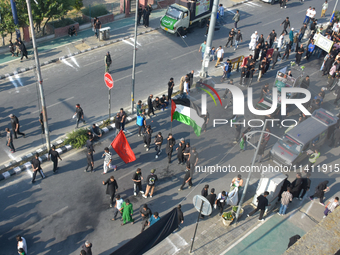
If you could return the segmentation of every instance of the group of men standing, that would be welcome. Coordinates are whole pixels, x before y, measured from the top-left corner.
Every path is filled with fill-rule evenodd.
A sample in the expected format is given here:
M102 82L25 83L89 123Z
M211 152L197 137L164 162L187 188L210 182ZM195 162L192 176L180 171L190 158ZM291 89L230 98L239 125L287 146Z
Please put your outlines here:
M143 16L143 24L145 27L145 28L149 27L149 17L153 9L152 8L151 4L149 4L143 9L141 4L138 9L138 14L137 25L140 25L141 19Z

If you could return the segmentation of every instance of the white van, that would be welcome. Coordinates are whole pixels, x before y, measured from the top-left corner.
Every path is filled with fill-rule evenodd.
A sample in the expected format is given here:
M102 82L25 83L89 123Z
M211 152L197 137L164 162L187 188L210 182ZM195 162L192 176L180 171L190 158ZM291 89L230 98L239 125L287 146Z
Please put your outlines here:
M272 6L275 2L279 2L279 0L262 0L263 2L270 3Z

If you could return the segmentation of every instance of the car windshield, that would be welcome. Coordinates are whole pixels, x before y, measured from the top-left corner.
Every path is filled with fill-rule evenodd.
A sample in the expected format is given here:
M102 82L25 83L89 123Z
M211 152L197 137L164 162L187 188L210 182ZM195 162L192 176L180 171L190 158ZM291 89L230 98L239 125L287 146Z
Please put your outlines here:
M284 135L282 139L283 140L279 140L279 144L289 151L290 152L298 155L301 151L302 146L301 144L290 137L286 135Z
M335 122L334 118L328 114L324 112L320 111L314 111L313 115L312 116L317 119L321 121L327 125L329 125L333 123L334 122Z
M182 12L179 10L170 6L169 5L166 15L167 15L177 19L181 18L181 16Z

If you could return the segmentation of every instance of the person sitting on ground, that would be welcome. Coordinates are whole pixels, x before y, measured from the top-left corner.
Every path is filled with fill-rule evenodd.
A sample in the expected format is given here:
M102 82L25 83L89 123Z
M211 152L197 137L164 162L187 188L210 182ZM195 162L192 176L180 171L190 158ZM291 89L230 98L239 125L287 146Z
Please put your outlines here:
M93 136L95 137L93 138L98 138L98 139L102 137L102 133L103 134L101 129L97 126L94 124L93 124L90 130L91 131Z
M159 97L156 97L154 101L153 102L153 106L155 110L159 110L163 107L162 106L160 102Z
M163 94L161 98L160 99L161 104L166 106L164 107L167 108L167 107L169 104L169 103L165 95Z
M77 32L75 26L71 26L73 27L69 27L68 32L69 36L71 37L75 34L77 37Z

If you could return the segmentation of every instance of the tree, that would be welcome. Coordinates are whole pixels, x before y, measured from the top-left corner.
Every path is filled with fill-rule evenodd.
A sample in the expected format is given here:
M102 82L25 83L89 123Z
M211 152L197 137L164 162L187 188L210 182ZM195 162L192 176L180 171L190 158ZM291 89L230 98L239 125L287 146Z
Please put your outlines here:
M83 6L83 0L75 0L73 6L77 11L78 13L80 11Z
M2 44L5 45L5 37L8 35L6 34L11 34L11 40L12 38L12 33L16 31L15 30L16 26L15 26L11 10L11 7L9 3L4 1L0 3L0 14L1 18L0 27L0 32L2 39Z

